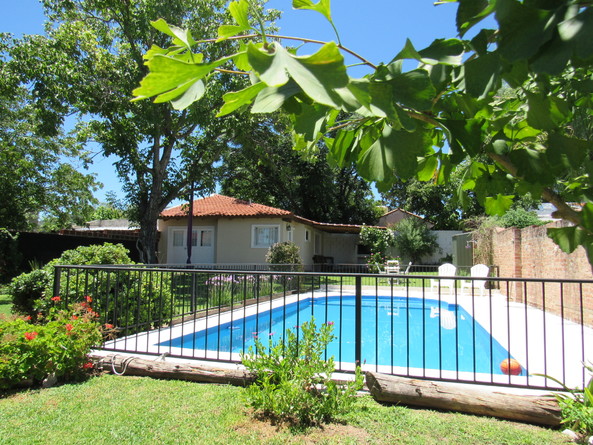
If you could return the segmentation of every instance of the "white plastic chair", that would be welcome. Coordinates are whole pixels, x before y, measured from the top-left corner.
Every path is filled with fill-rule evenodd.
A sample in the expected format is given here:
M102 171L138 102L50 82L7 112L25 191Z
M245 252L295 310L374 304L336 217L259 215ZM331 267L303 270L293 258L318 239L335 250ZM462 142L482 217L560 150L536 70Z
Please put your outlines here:
M461 282L461 293L465 288L469 288L470 292L472 292L472 288L480 290L480 296L483 296L486 289L487 280L479 280L475 279L473 280L465 280ZM470 272L470 276L473 278L484 278L488 277L489 273L489 266L482 264L478 264L471 267Z
M453 291L456 285L456 279L444 279L440 278L438 279L431 279L431 292L434 287L438 293L441 288L448 287ZM439 266L438 271L438 277L450 277L456 275L456 267L452 264L446 263Z

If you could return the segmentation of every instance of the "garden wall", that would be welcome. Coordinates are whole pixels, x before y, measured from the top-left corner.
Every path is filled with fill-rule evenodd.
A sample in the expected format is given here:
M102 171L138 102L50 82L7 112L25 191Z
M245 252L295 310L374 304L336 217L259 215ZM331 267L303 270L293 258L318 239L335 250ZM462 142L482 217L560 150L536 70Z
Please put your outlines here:
M522 229L513 228L505 229L494 229L492 235L492 250L493 264L499 267L499 276L513 278L529 278L571 280L593 280L593 274L584 249L580 247L570 254L564 253L547 235L546 230L550 227L563 227L569 223L558 221L542 226L533 226ZM593 284L568 283L564 282L550 283L509 283L501 283L500 291L514 301L522 302L526 300L529 305L551 311L567 319L593 326Z

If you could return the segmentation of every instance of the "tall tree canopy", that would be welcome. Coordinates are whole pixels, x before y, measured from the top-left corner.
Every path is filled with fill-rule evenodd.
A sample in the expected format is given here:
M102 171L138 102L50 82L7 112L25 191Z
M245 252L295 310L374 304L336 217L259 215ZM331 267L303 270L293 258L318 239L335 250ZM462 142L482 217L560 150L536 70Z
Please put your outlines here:
M170 38L160 31L174 32L164 21L180 26L187 26L196 39L206 38L216 33L218 26L230 17L224 8L225 0L177 0L165 2L161 0L128 1L112 0L43 0L47 17L46 36L26 36L10 50L14 71L20 74L23 84L31 85L36 100L35 105L48 133L57 132L67 114L75 114L79 119L76 129L80 141L98 143L103 154L117 156L116 168L133 211L133 219L140 223L143 261L156 262L156 221L161 211L174 199L184 193L190 183L203 190L211 190L214 186L214 164L226 146L238 118L215 119L216 110L222 103L221 96L226 91L243 88L246 79L226 73L210 73L207 86L200 82L184 88L188 94L183 101L156 105L143 102L131 102L131 92L147 72L144 54L153 55L166 52L160 48ZM205 59L216 59L236 49L231 41L204 49ZM187 56L185 63L200 62L203 56ZM150 25L150 21L160 19L161 26L159 31ZM203 100L190 105L190 98L203 96ZM189 36L180 34L177 41L183 42ZM257 2L253 2L254 11L260 11ZM171 79L178 78L171 72Z
M272 112L281 107L291 114L298 148L312 150L323 137L333 156L342 165L355 164L360 174L386 191L397 178L447 182L454 168L463 168L463 189L472 190L488 213L505 213L515 197L527 193L556 205L557 215L575 226L549 230L549 234L567 253L582 245L593 263L593 141L575 132L572 125L579 110L593 109L593 6L590 0L444 0L439 3L458 3L456 22L459 38L435 40L430 46L419 51L409 40L403 49L394 48L394 60L377 66L360 57L374 72L360 80L348 76L339 42L322 43L317 53L299 56L265 33L259 23L249 21L250 0L240 0L229 3L235 25L218 28L218 42L230 38L248 41L253 31L260 36L260 43L249 41L236 52L226 52L223 57L211 58L194 55L194 62L186 62L194 46L189 38L160 53L148 54L149 73L134 92L139 99L156 96L158 101L187 96L186 89L217 70L233 67L251 74L252 84L246 88L227 93L219 115L225 115L249 105L253 113ZM333 25L329 0L293 0L293 8L318 11ZM585 205L580 211L568 206L561 189ZM479 28L485 17L493 16L498 29ZM499 93L504 82L516 92L513 98ZM403 60L418 61L418 68L404 72ZM326 135L338 128L335 139ZM474 37L465 39L471 29Z
M297 215L319 222L353 224L375 224L378 217L377 208L370 185L359 176L352 166L342 168L330 165L327 158L327 149L322 147L320 156L312 159L304 159L302 154L293 150L291 136L285 119L274 117L253 131L240 132L234 141L236 145L224 155L221 167L221 190L224 194L292 211Z
M38 229L39 219L45 229L63 228L84 222L93 210L92 206L95 202L93 195L99 185L92 175L80 173L71 165L75 162L83 162L88 159L81 146L72 138L58 131L51 135L45 134L42 128L42 122L32 105L33 99L28 89L18 86L18 80L7 68L7 61L2 59L2 55L11 44L11 39L4 34L0 39L0 227L16 230L29 230Z

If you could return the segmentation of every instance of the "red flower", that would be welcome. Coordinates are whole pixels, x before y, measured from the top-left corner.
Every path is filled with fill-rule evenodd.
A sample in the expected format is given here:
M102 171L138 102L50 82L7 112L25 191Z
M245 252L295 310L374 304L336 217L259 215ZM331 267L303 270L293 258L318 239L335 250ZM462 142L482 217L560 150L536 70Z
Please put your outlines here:
M29 341L35 339L38 334L38 333L34 331L35 332L26 332L24 335L25 339Z
M105 329L113 329L114 327L114 325L112 324L107 323L104 325Z
M73 325L68 323L68 324L65 325L65 327L67 331L71 331L74 327Z
M29 315L25 316L24 319L25 321L29 321L31 320L31 316Z
M74 315L70 318L73 320L77 320L79 317L76 315Z
M59 296L55 296L51 298L52 301L57 302L61 301L61 297Z
M83 369L92 369L94 366L95 365L91 362L87 362L82 365Z
M87 295L86 297L85 295L84 299L87 301L85 302L91 303L93 301L92 297L91 297Z

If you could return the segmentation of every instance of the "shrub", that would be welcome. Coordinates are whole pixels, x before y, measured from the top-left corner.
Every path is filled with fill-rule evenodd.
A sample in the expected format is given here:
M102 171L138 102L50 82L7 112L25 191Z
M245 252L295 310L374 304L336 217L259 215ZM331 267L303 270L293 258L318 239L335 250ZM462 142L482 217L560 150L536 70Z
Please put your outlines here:
M562 415L562 423L567 425L576 433L584 438L588 436L593 436L593 366L585 366L591 377L587 385L581 390L576 390L563 387L571 395L559 394L556 396L560 406ZM557 380L551 378L558 383L562 383Z
M74 305L68 310L52 311L43 324L32 324L30 317L14 317L7 319L0 319L0 388L5 389L26 382L37 385L48 376L53 375L60 381L75 380L85 375L90 367L88 361L87 355L91 347L101 341L101 332L96 321L96 315L89 306L81 303Z
M47 269L37 269L28 273L24 273L14 278L8 287L8 293L11 297L13 306L13 312L34 316L36 314L35 309L35 301L43 298L47 290L51 288L53 274Z
M433 234L424 222L416 218L406 218L399 222L395 227L396 234L394 243L396 247L403 256L409 258L413 263L418 263L423 256L430 255L439 249L435 234Z
M81 246L75 249L66 251L58 258L53 260L40 270L16 277L9 288L9 293L12 297L15 310L35 318L39 312L47 316L52 308L61 307L90 295L98 300L94 303L104 322L118 326L131 326L121 333L130 334L170 322L171 316L171 288L169 276L157 275L150 270L142 271L91 270L83 271L64 269L59 273L62 286L59 304L52 300L53 294L54 265L95 265L134 264L128 255L127 249L120 244L106 243L102 245Z
M266 255L266 262L271 265L270 270L286 271L298 271L302 270L302 260L300 256L300 249L294 242L281 242L271 245ZM290 267L280 266L278 265L290 265Z
M340 386L330 378L335 369L333 356L324 362L323 355L327 345L334 339L332 322L324 323L318 331L313 319L300 325L298 334L291 330L286 330L286 342L282 339L275 343L271 338L267 348L256 338L255 349L251 346L248 353L242 357L243 365L257 376L255 383L246 389L247 397L251 406L258 412L275 420L285 421L299 426L312 425L333 420L336 415L346 412L350 406L357 391L363 387L363 376L357 366L355 381Z
M373 227L363 226L360 233L360 243L365 246L369 247L370 251L370 255L367 259L367 263L371 271L379 272L375 270L379 264L384 264L390 257L387 256L387 252L390 247L394 246L395 239L393 231L389 229L381 229Z
M540 220L535 211L527 210L522 208L509 209L503 216L495 217L495 221L501 226L507 228L511 227L522 228L528 227L534 225L542 225L547 223L544 221Z

